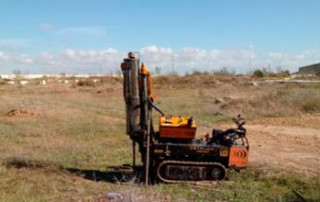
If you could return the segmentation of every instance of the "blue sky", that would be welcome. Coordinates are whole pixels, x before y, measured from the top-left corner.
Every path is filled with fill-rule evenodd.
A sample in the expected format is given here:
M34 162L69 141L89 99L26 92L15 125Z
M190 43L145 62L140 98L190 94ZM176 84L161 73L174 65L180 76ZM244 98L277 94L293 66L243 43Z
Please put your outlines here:
M196 69L205 70L211 70L227 67L236 72L245 72L251 69L264 67L270 64L274 69L279 68L289 69L295 71L299 66L320 61L320 1L276 0L262 1L244 0L240 1L218 0L192 0L126 1L116 0L112 1L100 0L48 0L44 1L36 0L0 0L0 72L8 73L15 69L20 69L27 72L46 73L63 71L77 73L96 73L98 65L104 69L103 73L112 72L127 51L134 50L141 52L142 58L148 62L152 68L159 66L165 71L171 68L174 57L176 70L182 73Z

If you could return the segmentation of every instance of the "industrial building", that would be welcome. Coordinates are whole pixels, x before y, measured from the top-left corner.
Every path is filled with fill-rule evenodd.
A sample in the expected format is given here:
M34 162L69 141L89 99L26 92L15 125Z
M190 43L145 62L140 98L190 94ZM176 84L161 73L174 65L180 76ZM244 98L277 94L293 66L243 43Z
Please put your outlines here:
M320 63L316 64L315 64L302 67L299 68L299 73L306 74L315 74L320 73Z

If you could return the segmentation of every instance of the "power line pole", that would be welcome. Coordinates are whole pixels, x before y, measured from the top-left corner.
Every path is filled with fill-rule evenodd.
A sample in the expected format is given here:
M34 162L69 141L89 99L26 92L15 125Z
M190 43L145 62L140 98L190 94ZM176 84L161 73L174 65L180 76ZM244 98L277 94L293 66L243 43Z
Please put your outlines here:
M172 58L171 64L172 62L171 67L171 72L173 76L174 73L174 64L175 60L174 55L173 53Z

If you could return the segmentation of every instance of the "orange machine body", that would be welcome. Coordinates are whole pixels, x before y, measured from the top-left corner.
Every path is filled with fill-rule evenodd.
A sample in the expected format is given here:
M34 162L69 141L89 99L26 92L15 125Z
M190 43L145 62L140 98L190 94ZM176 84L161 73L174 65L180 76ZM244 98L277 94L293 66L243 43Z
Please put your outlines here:
M247 147L243 147L231 146L229 150L229 161L228 166L231 167L240 168L244 168L247 166L248 162L248 156L249 152Z
M195 122L192 119L184 117L179 116L175 117L161 116L159 119L159 130L160 138L171 139L178 139L191 140L195 138L197 126Z

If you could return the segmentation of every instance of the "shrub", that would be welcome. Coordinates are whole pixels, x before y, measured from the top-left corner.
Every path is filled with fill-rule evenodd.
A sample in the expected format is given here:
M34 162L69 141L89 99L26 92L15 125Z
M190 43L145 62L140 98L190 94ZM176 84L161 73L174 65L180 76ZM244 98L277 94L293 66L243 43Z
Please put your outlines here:
M264 74L262 70L258 69L254 71L253 74L254 77L258 77L259 78L264 77Z
M192 73L192 75L202 75L202 72L198 70L194 70Z
M316 99L310 99L306 101L302 106L303 111L308 112L316 112L320 111L320 102Z
M220 70L214 71L213 72L214 75L233 75L236 73L233 71L229 71L227 67L222 67Z
M83 86L94 87L95 85L95 83L91 80L80 80L77 84L77 86L80 86L85 87Z
M291 75L289 71L287 70L283 70L285 71L281 71L277 74L278 76L279 77L287 77Z

